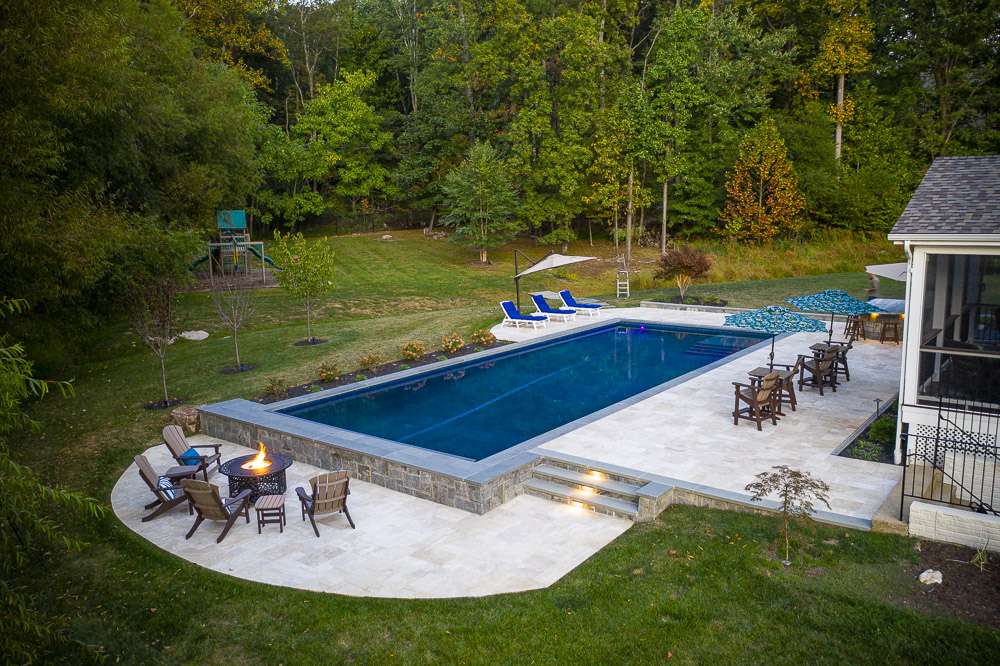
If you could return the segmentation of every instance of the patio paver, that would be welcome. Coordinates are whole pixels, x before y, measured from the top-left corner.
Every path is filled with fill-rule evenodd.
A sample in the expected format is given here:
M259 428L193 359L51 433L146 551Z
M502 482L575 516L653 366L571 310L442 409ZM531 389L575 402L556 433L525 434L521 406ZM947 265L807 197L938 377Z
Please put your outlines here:
M125 471L113 489L111 499L114 512L127 527L158 546L186 560L225 574L263 583L357 596L420 598L478 596L548 587L630 527L631 522L529 496L521 496L482 516L459 510L352 479L349 507L358 529L352 531L343 515L318 517L321 537L316 539L308 522L302 522L293 489L324 470L297 461L288 469L287 524L283 533L270 528L258 535L255 523L238 522L221 545L214 543L220 526L206 522L188 542L183 537L194 520L183 505L148 523L141 523L142 507L152 497L133 464ZM166 469L172 460L162 444L144 452L155 468ZM223 461L254 451L222 441ZM227 496L225 477L213 472L210 478ZM200 435L191 439L201 442L219 441Z

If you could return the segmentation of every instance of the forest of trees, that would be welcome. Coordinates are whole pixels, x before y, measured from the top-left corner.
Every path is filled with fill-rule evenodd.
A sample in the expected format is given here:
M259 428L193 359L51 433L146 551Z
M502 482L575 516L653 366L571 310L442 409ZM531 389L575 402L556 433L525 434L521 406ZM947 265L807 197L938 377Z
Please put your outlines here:
M737 0L659 2L634 0L67 0L59 3L11 0L0 6L0 84L5 102L0 110L0 294L30 301L32 334L70 327L84 330L109 316L124 294L125 268L151 234L210 230L217 208L247 208L261 236L323 219L344 229L456 223L447 198L475 146L511 178L515 196L504 204L503 224L555 246L591 231L663 245L667 238L716 235L753 240L807 235L821 228L887 231L935 155L1000 153L1000 9L994 0ZM768 204L740 189L773 187Z

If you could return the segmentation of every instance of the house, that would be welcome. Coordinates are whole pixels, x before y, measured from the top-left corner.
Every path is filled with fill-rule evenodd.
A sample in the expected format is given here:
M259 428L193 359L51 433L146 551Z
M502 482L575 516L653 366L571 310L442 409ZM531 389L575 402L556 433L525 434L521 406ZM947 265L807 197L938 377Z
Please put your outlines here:
M895 460L904 466L901 517L908 497L950 517L957 509L991 516L1000 515L1000 476L996 464L1000 447L1000 261L1000 155L975 157L940 157L933 163L887 238L904 248L907 260L907 282ZM911 509L911 532L915 517Z

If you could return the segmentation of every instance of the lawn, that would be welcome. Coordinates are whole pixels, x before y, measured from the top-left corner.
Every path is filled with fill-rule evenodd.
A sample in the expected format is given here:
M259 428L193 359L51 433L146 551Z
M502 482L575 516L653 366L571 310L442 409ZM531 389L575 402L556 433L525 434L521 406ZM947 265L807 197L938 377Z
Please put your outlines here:
M708 661L994 663L1000 658L1000 634L933 608L913 612L915 542L901 537L816 528L799 544L805 551L788 570L774 560L778 523L773 519L677 506L654 524L636 526L548 590L482 599L403 601L346 598L251 584L192 566L156 549L107 516L96 523L70 527L92 544L71 557L52 550L36 557L20 581L35 594L34 603L55 617L65 639L49 647L46 662L81 663L91 651L124 663L526 662ZM313 379L319 362L332 358L348 371L359 355L375 349L395 359L403 342L421 338L433 348L447 331L469 332L498 321L496 301L510 294L512 265L500 260L510 251L497 251L495 265L479 267L470 252L411 233L383 243L374 236L335 237L340 278L315 328L328 343L310 348L292 345L305 335L304 312L278 290L262 290L254 323L241 337L242 357L257 368L240 376L220 373L231 361L231 341L215 320L207 293L186 294L181 301L183 328L203 328L212 334L203 342L181 341L171 348L167 362L171 393L193 403L258 395L269 376L299 383ZM109 327L88 358L63 374L74 379L76 398L50 397L31 410L45 428L14 443L15 457L39 469L54 482L85 491L107 503L112 485L133 456L154 441L165 414L143 409L144 402L158 398L155 361L121 325ZM700 287L740 305L757 305L797 293L840 285L854 292L865 287L863 274L857 272L759 282L720 282ZM613 261L575 273L536 279L529 288L568 286L584 295L608 293ZM633 300L670 292L656 285Z

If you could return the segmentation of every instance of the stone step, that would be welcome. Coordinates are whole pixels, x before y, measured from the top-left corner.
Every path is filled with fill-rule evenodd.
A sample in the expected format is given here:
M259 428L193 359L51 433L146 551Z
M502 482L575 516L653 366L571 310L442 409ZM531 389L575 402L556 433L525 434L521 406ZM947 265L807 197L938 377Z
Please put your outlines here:
M530 478L523 485L525 492L548 499L565 502L575 502L597 512L630 519L634 519L638 513L638 503L604 495L596 494L557 482L539 478Z
M576 485L586 486L594 489L599 494L604 494L635 503L638 503L638 492L641 486L612 479L608 477L606 473L598 471L596 475L590 471L585 472L580 470L570 469L549 464L540 464L533 469L534 476L543 480L547 480L571 486Z
M550 454L542 458L539 466L553 467L576 472L588 476L594 471L601 473L606 480L613 481L638 488L644 486L647 482L646 480L620 472L613 471L584 462L554 456Z

